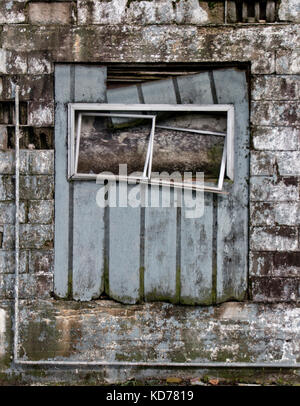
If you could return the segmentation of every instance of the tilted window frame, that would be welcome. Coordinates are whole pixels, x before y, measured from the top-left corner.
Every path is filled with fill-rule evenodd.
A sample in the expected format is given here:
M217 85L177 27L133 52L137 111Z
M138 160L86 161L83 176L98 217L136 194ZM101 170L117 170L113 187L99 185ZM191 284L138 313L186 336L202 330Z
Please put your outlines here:
M208 105L186 104L182 105L166 104L129 104L107 103L68 103L68 180L95 180L100 178L109 179L109 175L89 174L83 174L77 173L77 165L79 151L80 129L81 122L76 126L75 114L79 111L80 122L83 115L97 115L97 112L107 112L106 116L114 116L118 117L127 116L138 116L138 114L127 114L122 112L143 112L150 113L154 111L207 112L225 112L227 115L227 126L218 181L217 187L205 185L198 186L194 183L180 182L167 182L168 185L175 187L188 188L216 193L224 193L223 189L225 170L229 179L234 180L234 106L230 104L216 104ZM151 167L153 151L155 120L155 116L150 114L143 117L153 120L144 168L143 177L121 177L115 176L114 180L121 181L135 180L142 183L155 184L163 185L165 182L160 179L151 179ZM75 144L75 137L77 129L77 138ZM148 169L148 176L144 176ZM110 112L121 112L115 114Z

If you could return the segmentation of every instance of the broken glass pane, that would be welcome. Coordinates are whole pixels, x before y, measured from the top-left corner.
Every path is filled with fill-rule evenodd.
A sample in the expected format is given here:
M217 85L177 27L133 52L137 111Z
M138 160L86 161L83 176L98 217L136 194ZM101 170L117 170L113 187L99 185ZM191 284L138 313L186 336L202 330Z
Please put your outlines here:
M105 171L111 172L117 176L119 173L119 164L127 164L127 171L128 175L135 171L143 172L146 158L149 140L152 124L152 118L145 115L144 119L142 114L132 117L123 117L122 113L111 116L105 112L102 116L97 116L97 113L87 115L83 114L82 118L79 148L77 173L90 174L98 174Z
M156 122L153 151L152 170L152 178L156 176L155 173L160 173L164 171L171 173L177 171L183 175L184 172L192 172L193 176L198 172L204 172L205 179L217 179L219 174L226 132L227 121L226 114L213 113L171 112L165 115L160 113L157 115Z

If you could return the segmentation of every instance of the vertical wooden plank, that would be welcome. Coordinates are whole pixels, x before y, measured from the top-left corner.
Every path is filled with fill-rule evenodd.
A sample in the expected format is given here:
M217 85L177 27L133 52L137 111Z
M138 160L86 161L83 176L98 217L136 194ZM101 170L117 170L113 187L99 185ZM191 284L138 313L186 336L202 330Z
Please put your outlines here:
M248 189L249 167L249 111L248 94L246 76L245 72L234 69L214 70L214 77L218 102L234 104L235 110L235 151L234 155L235 179L233 183L223 185L230 194L223 196L218 196L217 221L218 226L217 235L217 302L233 299L239 300L243 299L246 293L247 285L248 253Z
M176 104L177 102L173 81L170 79L165 80L155 81L151 82L142 84L141 87L144 100L145 104Z
M84 301L99 297L102 292L104 283L104 255L103 251L104 247L104 208L99 208L96 204L96 191L100 188L95 182L85 181L78 181L73 183L73 191L74 195L73 204L73 250L72 254L73 264L73 299ZM105 102L106 94L105 96L106 67L83 65L76 65L74 69L73 82L75 102Z
M161 300L174 301L176 294L176 209L164 208L145 208L145 261L144 290L146 300ZM140 237L140 209L126 208L110 209L110 241L109 276L110 296L125 303L136 303L140 295ZM110 92L108 96L110 101L114 101L120 93L123 102L139 103L141 99L146 103L169 103L173 104L177 103L173 80L163 80L144 84L140 88L140 95L136 86L131 87L124 91ZM166 238L167 246L163 247L163 242Z
M100 186L93 182L83 181L76 181L74 184L74 202L73 251L73 298L76 300L86 301L99 297L103 290L104 254L104 209L99 207L96 202L96 196Z
M110 207L109 212L109 293L110 297L123 303L134 304L140 300L140 229L141 207ZM135 188L139 188L139 185L128 185L128 193ZM116 191L120 190L119 184Z
M75 65L74 78L74 101L77 102L94 103L98 102L101 103L105 102L106 84L106 74L107 70L106 67L101 66L89 65Z
M109 272L108 276L109 282L109 296L123 303L134 304L141 300L140 271L140 254L141 206L134 208L132 207L117 207L109 209ZM107 91L107 101L110 103L135 103L137 104L141 102L139 94L138 87L135 85L122 88L112 89ZM137 189L141 185L127 185L127 195ZM124 191L124 183L117 185L117 197L122 188ZM114 122L122 122L122 119L118 119L114 118ZM118 206L120 202L118 198Z
M248 252L248 212L244 205L239 207L238 200L233 197L223 198L218 195L218 215L217 244L217 293L216 291L217 302L220 303L229 300L243 300L246 294L247 286Z
M107 102L110 103L137 104L141 103L140 102L139 95L137 86L126 86L126 87L107 90ZM128 122L128 119L120 118L113 117L112 120L113 124L125 123ZM133 114L142 114L139 112L130 112ZM121 113L123 113L128 114L128 110Z
M248 89L246 76L246 72L235 69L226 69L222 70L214 70L214 79L216 88L218 103L228 103L234 105L235 113L234 121L235 137L235 151L234 155L235 165L235 180L232 185L234 194L244 205L248 205L248 190L249 168L249 110Z
M208 72L199 73L199 74L177 77L178 87L182 104L212 104L214 103L211 86L210 78Z
M212 270L213 248L213 194L207 193L203 196L204 200L204 211L203 216L196 218L187 218L185 208L181 208L181 271L180 269L181 291L180 302L184 304L196 305L197 304L212 304Z
M54 291L56 295L63 298L68 296L69 252L69 184L67 180L67 103L70 102L71 94L71 73L70 65L56 65L55 70L55 99L56 103L55 116L55 235L54 250L55 254L54 279Z
M176 235L177 223L177 209L173 207L147 207L145 210L145 242L144 246L145 252L144 291L146 301L163 301L178 302L177 291L177 285L180 281L176 281L176 253L177 239ZM151 187L151 194L161 197L162 191L157 189L157 187ZM151 197L149 192L149 198Z
M125 86L127 87L113 89L109 89L107 92L107 102L110 103L122 103L126 104L127 103L132 104L139 103L139 97L138 90L137 86Z
M204 196L204 215L200 218L191 219L186 217L185 207L181 208L181 234L180 238L181 242L180 247L181 252L180 257L180 302L184 304L211 304L213 299L212 283L213 265L213 194L206 193ZM181 102L184 104L188 103L195 104L213 104L215 101L215 92L212 73L206 72L177 78Z

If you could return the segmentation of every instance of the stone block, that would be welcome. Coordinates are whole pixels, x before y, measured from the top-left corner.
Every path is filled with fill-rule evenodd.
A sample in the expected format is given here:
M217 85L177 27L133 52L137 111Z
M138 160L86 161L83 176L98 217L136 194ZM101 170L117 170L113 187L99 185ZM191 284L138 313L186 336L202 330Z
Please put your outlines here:
M27 54L23 52L7 51L6 62L6 73L9 74L26 74L28 69L27 64Z
M0 224L15 224L15 206L14 202L4 202L0 201ZM26 220L26 214L27 208L26 210L26 205L24 202L20 202L19 218L21 223L24 223Z
M279 226L274 227L252 227L250 230L250 249L256 251L298 251L298 229L295 227Z
M0 151L0 174L7 174L14 175L15 173L15 151L13 150L9 150L5 151ZM24 150L20 150L20 174L24 174L28 173L28 151Z
M251 156L251 175L261 175L266 176L271 175L278 176L276 175L285 176L300 176L300 151L252 151Z
M27 72L27 56L25 52L17 52L12 49L13 50L10 50L0 49L0 73L7 74L26 74Z
M279 49L276 53L276 73L279 74L300 74L300 47L296 47L292 50ZM296 45L297 41L295 41Z
M20 149L20 153L19 157L20 161L20 174L27 174L28 172L28 150ZM15 151L12 151L13 155L14 157L15 155ZM15 174L15 167L13 173Z
M50 293L53 289L53 276L50 274L33 275L31 274L22 274L19 278L19 299L45 299L50 298ZM0 274L0 299L14 299L14 284L15 279L14 275Z
M14 225L8 224L4 224L3 227L3 235L2 248L5 250L13 250L15 247L15 230Z
M108 2L99 0L80 0L78 3L78 23L82 25L93 24L134 24L138 25L161 24L220 24L224 23L224 3L220 1L216 2L201 1L195 0L157 0L147 1L132 0L128 1L124 0L113 0Z
M11 251L7 250L0 250L0 274L14 274L15 272L15 253L12 249ZM28 268L28 251L20 251L19 256L20 254L19 261L19 273L23 273L27 272Z
M256 252L250 251L249 258L249 273L250 277L255 276L272 276L273 272L273 259L274 253L272 252Z
M286 252L288 253L275 252L273 260L273 275L277 277L300 277L300 252Z
M23 224L22 224L20 228L20 248L29 249L46 249L53 248L53 226L51 225L24 224Z
M40 127L47 126L53 126L54 124L54 106L52 102L44 103L42 103L33 101L28 103L28 124L34 126Z
M14 151L0 151L0 174L13 174L14 172Z
M31 299L35 298L42 299L50 299L53 288L53 274L24 274L20 276L20 282L19 287L20 285L19 293L20 299Z
M299 202L281 202L277 203L252 203L250 207L250 219L251 225L256 226L261 225L265 226L286 225L292 226L296 225L300 225L300 206Z
M29 251L29 272L32 273L52 273L54 270L54 251L52 250L33 250Z
M10 274L0 274L0 299L13 299L14 297L14 275Z
M253 100L299 100L300 96L300 76L292 75L281 76L277 75L269 75L271 76L263 75L255 76L252 79L251 88L252 92L251 95Z
M129 7L127 2L121 21L127 20L131 23L135 23L140 25L145 24L165 24L172 23L177 20L183 22L184 16L191 21L191 17L190 14L192 6L191 1L187 1L186 8L184 11L184 6L180 0L172 8L172 4L170 0L154 1L130 1ZM202 21L208 21L207 15L202 8L199 8L199 3L197 11L194 6L195 16L194 21L199 20L200 13Z
M51 200L36 200L34 201L29 201L28 216L28 222L31 223L45 224L49 224L53 222L54 208L54 202Z
M262 277L264 276L280 278L300 278L300 252L250 252L249 259L249 272L250 278L254 277Z
M49 200L53 199L54 187L54 181L53 176L43 175L39 175L35 176L20 176L20 196L25 200ZM1 181L0 183L0 192L1 190Z
M2 35L2 43L3 49L19 53L24 52L28 54L32 52L43 52L47 49L47 52L55 51L64 54L66 59L73 51L72 40L73 32L72 27L68 25L50 25L44 26L32 25L26 24L28 25L7 25L3 26ZM56 58L54 54L52 58ZM1 54L0 56L0 62L1 60Z
M253 125L280 126L294 126L300 125L300 114L299 105L297 102L267 101L253 101L251 105L251 122Z
M0 151L2 150L6 150L8 146L8 141L7 126L3 125L0 125ZM1 170L0 168L0 172L1 174ZM1 163L1 159L0 161Z
M54 96L53 87L53 75L44 74L42 75L6 75L3 79L3 88L2 92L3 100L14 100L15 95L14 92L15 85L18 84L20 89L20 101L31 101L38 102L49 101L49 102L53 101Z
M300 4L298 0L287 0L279 2L279 6L278 13L278 17L280 21L288 21L298 23L300 22Z
M6 72L6 58L7 54L5 49L0 49L0 73L5 74Z
M34 150L36 151L31 151L28 153L29 157L29 173L33 175L50 175L54 174L54 151L52 150Z
M179 311L178 306L159 302L126 307L112 301L103 300L79 304L73 301L62 301L48 300L43 302L39 301L24 302L20 303L20 312L23 317L20 329L22 348L27 359L42 360L46 359L57 360L105 360L109 362L118 359L130 362L217 362L257 362L277 365L282 362L294 364L299 355L299 331L298 326L300 311L296 303L284 304L266 304L226 302L219 306L182 306ZM162 379L170 375L170 367L164 370L160 368L152 369L147 368L145 375L149 382L149 373L156 377L158 373ZM106 375L106 382L125 382L123 370L121 374ZM259 368L245 376L252 383L258 379ZM129 372L125 377L140 375L141 368ZM189 376L193 373L190 367L180 372ZM56 383L58 370L56 368L54 379ZM195 370L194 376L199 377L199 370ZM281 382L283 373L281 369L279 376ZM271 373L274 383L274 367ZM223 374L228 377L229 368ZM79 370L74 383L78 382ZM137 331L139 336L146 339L137 339ZM234 376L241 375L240 369ZM221 375L221 368L216 373Z
M53 72L53 65L51 55L49 52L45 51L40 51L36 52L32 51L28 56L28 73L34 75L49 74Z
M72 2L55 2L34 2L29 3L28 7L28 11L29 23L39 25L56 24L72 24Z
M8 0L3 0L1 1L0 2L0 24L17 24L26 22L26 18L25 9L26 1L14 0L6 1Z
M240 61L249 62L258 69L260 74L266 74L273 73L275 53L281 48L288 52L295 49L295 43L300 40L299 31L296 26L276 25L255 25L247 28L243 25L233 26L205 26L169 24L168 26L162 25L151 25L141 26L134 24L129 25L117 24L111 25L83 26L55 25L43 26L3 26L2 43L4 49L20 52L42 51L47 50L51 53L55 61L97 62L101 61L112 62L144 62L148 61L159 62L191 62L195 60L205 62L225 62Z
M299 287L300 279L290 278L261 277L255 277L251 278L252 292L253 301L256 302L297 302L300 300L299 291Z
M285 150L291 151L292 150L298 150L300 142L300 129L293 127L275 127L267 126L259 127L252 127L252 134L253 145L254 149L259 150L272 150L276 151Z
M15 195L15 191L14 182L12 176L8 175L0 175L0 200L13 200Z
M280 201L289 199L290 200L298 200L299 196L298 180L294 178L287 181L282 180L279 182L273 178L269 177L255 177L251 176L250 179L250 201Z

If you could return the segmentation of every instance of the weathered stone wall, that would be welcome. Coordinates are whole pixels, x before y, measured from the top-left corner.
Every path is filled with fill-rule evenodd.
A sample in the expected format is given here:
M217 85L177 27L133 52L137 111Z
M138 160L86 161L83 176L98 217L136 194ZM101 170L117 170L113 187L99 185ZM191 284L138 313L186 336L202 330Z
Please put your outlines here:
M54 118L53 71L55 62L95 62L99 63L122 62L205 62L217 64L247 62L250 68L251 107L250 240L249 291L253 306L267 318L273 308L258 302L297 302L300 298L300 257L299 234L300 206L299 188L300 172L300 115L299 111L300 63L300 13L298 0L282 0L277 6L277 22L273 24L224 24L224 3L193 0L130 0L26 1L0 1L0 149L0 267L0 356L6 368L10 363L11 324L10 311L14 279L14 166L13 87L19 83L21 90L21 148L36 148L21 152L20 297L26 299L38 298L49 301L42 308L49 306L52 287L53 259L53 134ZM295 347L297 328L294 323L298 312L287 311L290 305L276 305L277 318L287 318L295 330L292 335L274 324L270 334L276 339L276 331L281 330L281 338L274 347L279 360L284 347L286 359L295 360L299 348ZM255 346L255 337L245 334L248 347ZM239 325L237 316L232 316L231 323L233 329ZM38 344L40 331L31 337L32 343ZM254 350L251 362L260 359ZM267 361L274 358L263 349ZM284 345L284 340L292 340L293 344ZM194 359L202 358L196 354ZM221 326L221 332L227 330ZM69 335L66 340L72 341Z
M53 218L54 206L53 193L54 187L53 150L39 151L21 150L20 189L20 281L20 295L24 298L33 298L37 296L41 298L49 298L52 290L53 270ZM14 246L15 237L14 232L15 216L14 193L14 179L12 175L15 171L14 158L14 151L0 151L0 165L1 169L0 182L0 221L1 225L0 274L0 299L12 299L14 294L14 275L15 269Z

